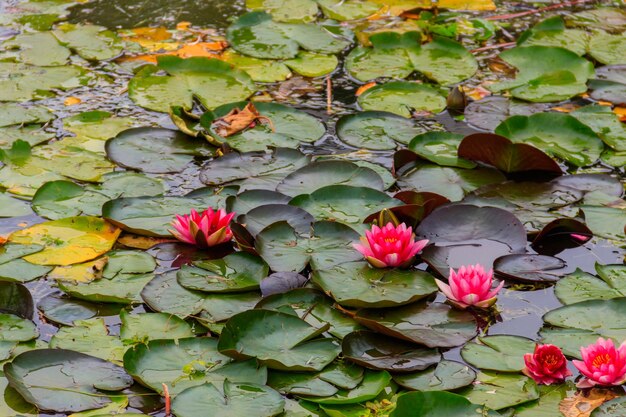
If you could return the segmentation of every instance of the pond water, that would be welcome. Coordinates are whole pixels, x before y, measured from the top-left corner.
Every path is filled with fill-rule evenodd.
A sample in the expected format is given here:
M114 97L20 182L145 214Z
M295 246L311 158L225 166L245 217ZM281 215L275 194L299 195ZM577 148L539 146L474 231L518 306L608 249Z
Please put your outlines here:
M445 389L507 416L559 416L559 401L576 395L572 384L557 386L558 398L521 375L520 358L542 340L560 346L569 358L579 357L578 348L599 336L626 340L626 203L623 199L626 147L626 57L617 51L626 46L626 11L621 2L581 2L536 11L553 3L439 0L439 8L420 0L329 0L169 1L153 0L7 1L0 8L0 138L1 236L9 241L0 257L0 323L0 363L8 364L0 378L2 416L84 417L128 413L164 417L161 382L175 392L174 416L195 417L214 409L240 416L388 416L400 396L421 387L443 358L461 365ZM408 272L377 273L350 247L384 208L432 241ZM431 279L447 277L448 269L480 262L496 269L496 278L507 281L493 309L455 313ZM208 250L173 242L167 230L174 215L210 206L237 211L234 245ZM304 274L308 290L295 289L282 296L261 297L259 282L271 273L288 271ZM229 136L215 133L220 120L249 98L261 112ZM108 360L81 363L70 353L57 364L39 364L25 353L48 346ZM234 378L232 403L218 404L222 395L179 386L214 382L220 391L224 378ZM106 366L123 365L136 382L112 386ZM201 341L185 352L173 342L149 342L154 339L203 339L208 335L221 342ZM86 369L102 366L102 376L86 372L86 385L71 360ZM461 146L473 134L484 134L464 155ZM421 307L451 309L445 313L407 313ZM121 394L113 405L96 399ZM38 411L5 385L10 382ZM571 317L552 319L544 317L550 311ZM49 388L37 393L38 377ZM518 263L510 260L522 254L531 256ZM498 335L517 336L498 343ZM101 377L106 387L91 386ZM309 345L309 356L296 350Z

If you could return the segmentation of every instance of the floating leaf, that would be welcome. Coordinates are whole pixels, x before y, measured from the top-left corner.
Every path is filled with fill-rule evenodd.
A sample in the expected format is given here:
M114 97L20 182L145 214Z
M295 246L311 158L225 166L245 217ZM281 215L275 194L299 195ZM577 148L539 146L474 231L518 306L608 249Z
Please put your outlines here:
M568 162L577 166L590 165L596 161L603 149L604 145L592 129L580 122L572 116L560 113L539 113L531 116L514 116L507 119L496 128L495 133L507 137L516 143L522 142L531 144L547 153L563 159Z
M460 346L474 337L477 333L475 319L469 312L456 310L446 304L436 303L428 303L424 301L393 309L381 309L359 310L355 317L358 322L371 329L390 336L431 347L449 347Z
M394 381L405 388L421 391L431 391L452 390L466 386L472 383L476 377L476 372L466 365L461 363L444 359L435 366L420 372L394 375Z
M254 357L271 369L299 371L319 371L331 362L336 357L340 350L336 343L330 339L313 339L329 326L318 329L311 326L304 321L292 315L268 310L251 310L233 316L226 324L220 336L218 347L220 352L236 359L246 359Z
M461 351L461 355L465 361L476 368L490 370L508 372L519 372L525 367L524 356L527 353L533 353L535 346L535 342L529 339L517 336L497 335L492 336L479 337L477 343L469 343L464 346Z
M444 132L427 132L414 137L409 144L408 148L422 158L439 165L463 168L473 168L477 165L470 161L462 159L458 151L463 136L452 133Z
M361 112L344 116L337 122L336 127L338 137L343 141L350 145L361 148L379 150L396 149L397 143L408 144L414 136L422 132L422 129L415 125L413 121L399 116L392 113L372 111Z
M431 392L420 392L406 393L398 397L397 405L390 415L390 417L401 417L407 415L418 417L464 417L479 413L486 416L496 416L498 414L482 409L482 410L462 396L453 393L437 391Z
M397 306L414 302L436 292L437 288L431 275L425 272L411 269L404 270L400 269L384 269L372 268L366 262L361 261L357 262L346 262L329 269L317 269L313 272L312 280L341 305L352 307L369 307L376 308Z
M593 64L570 51L562 48L546 46L529 46L527 47L517 47L501 53L499 57L519 70L515 80L499 82L490 86L491 91L497 92L508 89L514 97L535 102L547 102L564 100L585 92L587 80L593 76Z
M391 380L391 376L387 371L378 372L370 370L366 370L360 383L354 388L350 390L342 389L333 395L328 397L306 397L308 401L326 405L332 405L353 404L367 401L376 398L389 384Z
M81 216L46 222L38 224L14 233L9 238L10 242L27 245L34 244L41 244L45 247L42 251L23 257L26 261L40 265L69 265L87 261L95 258L111 249L121 231L121 230L107 222L95 217Z
M597 273L597 277L578 269L573 273L561 279L555 287L555 296L564 304L573 304L584 301L598 299L604 300L608 299L626 297L626 279L626 267L623 265L604 265L596 264L595 268Z
M365 110L373 110L391 112L406 117L411 117L414 111L423 111L433 113L439 113L445 108L446 104L445 97L434 88L428 85L399 81L396 81L372 87L358 97L358 104Z
M512 374L489 372L479 372L477 378L477 383L461 391L460 394L464 396L474 404L484 404L488 409L499 410L516 405L523 404L537 399L540 397L538 388L534 381L528 377L516 374Z
M493 266L496 274L505 279L524 282L553 282L557 281L562 277L566 263L560 258L550 256L540 255L512 254L514 255L506 255L496 259Z
M5 366L4 371L12 386L28 401L42 410L53 410L57 412L74 412L103 407L112 401L105 393L123 389L129 387L134 380L120 367L104 360L80 353L62 349L31 350L18 356L10 363Z

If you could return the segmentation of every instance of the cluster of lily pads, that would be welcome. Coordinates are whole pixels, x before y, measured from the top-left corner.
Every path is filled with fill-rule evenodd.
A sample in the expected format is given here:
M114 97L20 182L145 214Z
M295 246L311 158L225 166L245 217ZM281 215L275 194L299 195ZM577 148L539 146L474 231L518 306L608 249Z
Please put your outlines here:
M173 39L146 39L84 23L58 23L71 1L20 2L2 19L12 31L0 46L0 229L5 236L0 255L0 416L13 417L57 413L74 417L162 415L170 410L176 417L223 416L435 417L476 415L528 417L561 415L562 401L576 392L565 358L573 358L585 381L578 386L620 386L624 381L624 348L613 345L626 339L626 268L623 264L626 218L623 178L626 149L626 130L617 110L626 104L625 12L618 8L590 8L566 17L550 17L528 29L489 66L508 70L508 80L481 64L468 49L460 27L475 34L472 41L485 42L506 26L453 13L412 15L406 10L433 7L432 1L247 0L247 11L224 30L226 49L187 59L172 53ZM314 84L331 75L349 84L354 106L322 119L327 105L276 95L277 83L302 76ZM552 290L560 302L533 314L538 328L494 330L506 314L529 314L511 299L530 300ZM101 89L107 99L70 117L58 103ZM493 2L438 0L438 8L494 10ZM478 133L458 135L438 123L447 106L460 123ZM593 417L624 415L626 397L620 397L594 410ZM458 105L461 83L468 94L482 81L494 95ZM602 247L615 251L596 264L588 252ZM186 41L205 33L178 31ZM558 257L570 251L577 255L573 260Z

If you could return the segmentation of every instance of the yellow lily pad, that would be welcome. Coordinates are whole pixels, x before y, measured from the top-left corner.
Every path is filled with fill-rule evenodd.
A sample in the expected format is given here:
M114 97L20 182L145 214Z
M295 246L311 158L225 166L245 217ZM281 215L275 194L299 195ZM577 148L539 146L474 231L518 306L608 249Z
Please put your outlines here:
M110 250L122 230L98 217L84 216L79 216L41 223L20 231L14 232L9 238L10 242L22 244L40 244L45 246L44 250L22 258L29 262L40 265L70 265L89 261L94 259Z
M48 275L49 278L60 281L73 282L78 282L87 283L95 280L101 278L102 271L108 262L108 257L103 257L93 261L67 266L58 266L51 271Z

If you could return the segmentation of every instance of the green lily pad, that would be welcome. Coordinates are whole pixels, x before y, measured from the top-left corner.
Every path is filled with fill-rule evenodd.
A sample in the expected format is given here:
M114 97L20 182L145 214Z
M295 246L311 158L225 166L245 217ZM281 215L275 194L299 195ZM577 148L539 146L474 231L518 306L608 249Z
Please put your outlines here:
M626 411L626 399L622 398L616 398L602 404L597 408L592 411L592 417L618 417Z
M179 339L194 336L192 326L177 316L164 313L152 313L130 314L125 310L121 310L120 315L121 324L120 331L120 337L124 342L129 344L136 343L145 343L146 341L158 339Z
M371 87L358 97L358 103L363 110L373 110L391 112L406 117L411 117L413 111L424 111L432 113L440 113L446 106L446 102L445 97L434 88L427 85L401 81L396 81Z
M235 383L265 384L267 377L267 369L257 364L254 360L234 363L229 357L220 354L217 350L217 339L205 337L198 338L185 338L176 340L152 340L145 344L138 344L128 350L124 356L124 366L127 371L142 384L162 394L163 390L162 384L167 384L169 393L174 397L188 388L204 384L208 382L221 384L226 378Z
M39 413L36 407L28 402L13 388L9 384L8 380L0 372L0 399L0 411L3 416L12 417L37 417Z
M39 252L45 248L41 245L26 245L7 243L0 248L0 281L19 282L28 282L44 275L53 269L51 267L32 264L20 258L23 256L33 254ZM9 301L17 299L13 297L8 297L4 305L8 305Z
M68 48L60 44L56 37L50 32L38 32L34 33L25 33L18 35L12 39L3 43L2 46L12 52L16 51L18 58L21 63L39 66L60 66L66 64L71 52Z
M219 136L213 126L213 122L217 119L223 117L235 108L242 109L249 103L243 102L220 106L212 112L205 113L200 120L201 125L219 142L226 142L233 148L243 152L263 151L269 146L292 148L297 148L301 142L308 143L315 142L323 136L326 130L323 124L315 117L305 112L277 103L254 103L255 107L264 120L270 120L266 123L258 123L255 127L246 129L227 138Z
M426 272L412 269L385 269L373 268L363 261L342 263L329 269L316 269L312 275L312 280L340 304L345 306L363 308L367 307L372 308L393 307L411 303L435 293L437 289L433 277Z
M622 124L618 116L611 111L610 107L597 105L589 105L580 108L570 113L574 117L591 128L602 140L605 144L617 151L626 151L626 129Z
M0 281L0 312L13 316L14 315L26 319L32 318L34 313L34 308L33 299L30 292L24 285L17 283ZM12 320L12 318L8 317L4 319Z
M326 269L341 263L360 259L362 255L350 246L359 238L359 234L349 227L340 223L322 221L314 224L311 231L307 234L299 234L285 221L271 224L256 236L255 249L273 271L291 271L300 272L310 263L313 269Z
M38 308L45 318L52 322L69 326L73 326L75 322L102 316L114 316L118 315L123 305L93 303L85 301L61 297L52 294L45 297L38 302Z
M340 339L341 339L351 332L364 329L350 317L344 314L333 304L331 300L320 291L312 288L296 288L284 293L271 295L263 298L255 307L269 310L273 310L291 314L301 318L314 327L318 328L329 325L328 333ZM346 388L353 388L342 383L338 383L331 381L336 385Z
M373 47L358 47L353 49L346 58L345 66L348 73L353 77L360 81L364 82L381 77L395 78L400 79L405 78L411 74L415 70L412 64L409 54L410 49L418 49L420 34L416 32L409 32L405 34L401 34L393 32L384 32L371 35L369 39Z
M4 218L9 217L14 217L25 216L33 213L28 203L21 200L15 199L4 193L0 193L0 217Z
M253 417L271 417L282 413L284 406L284 400L278 392L266 386L243 383L234 383L226 380L223 385L223 392L210 383L189 388L178 395L172 402L172 410L175 415L181 417L200 417L208 413L212 416L219 417L224 417L237 415Z
M516 143L522 142L531 144L547 153L558 157L577 166L583 166L592 164L598 159L604 147L603 143L593 130L568 114L556 113L540 113L530 116L514 116L507 119L496 128L495 133L507 137Z
M371 329L390 336L431 347L452 347L462 345L473 338L477 332L475 319L470 312L456 310L446 304L438 303L428 303L423 301L392 309L373 309L359 310L355 317L358 322Z
M626 231L624 230L626 226L626 210L619 208L583 205L581 208L584 215L586 224L596 236L622 241L626 238Z
M473 369L466 365L458 362L447 360L442 360L436 366L419 372L404 374L398 374L393 377L395 382L404 387L412 390L423 391L435 391L452 390L464 387L472 383L476 377L476 373Z
M380 5L369 1L349 0L316 0L323 13L327 18L342 21L346 21L360 19L370 16L379 10Z
M313 339L327 329L328 325L318 329L311 326L303 320L293 315L269 310L249 310L236 315L227 321L219 339L218 350L222 353L237 359L248 359L254 357L270 369L301 371L319 371L331 362L338 355L340 348L333 340L324 338L318 339Z
M233 190L224 190L225 194L218 194L208 199L185 197L134 197L113 199L104 204L102 208L102 215L110 221L127 231L141 235L161 237L171 237L169 231L171 227L170 223L174 219L176 214L187 214L193 209L200 211L204 210L209 206L216 208L222 206L222 202Z
M247 213L237 218L238 223L245 225L245 229L253 236L255 236L268 226L281 221L285 221L299 233L307 233L310 229L311 225L314 221L314 217L302 208L283 204L269 204L257 207L251 210Z
M218 159L208 162L202 169L200 173L200 180L206 185L217 185L237 181L240 185L240 192L250 189L266 189L274 191L277 185L286 175L295 170L306 165L310 160L310 158L293 149L278 148L272 152L230 153Z
M596 32L591 37L589 43L589 55L601 63L609 65L626 64L626 59L620 52L626 48L626 37L622 34L609 34L605 32Z
M307 401L325 405L338 405L359 403L371 400L375 398L388 386L391 381L391 375L386 371L378 371L366 370L362 380L355 388L349 390L341 389L331 396L327 397L306 397Z
M47 98L55 95L52 90L57 89L66 90L84 85L90 81L91 77L84 69L74 66L39 67L8 62L0 62L0 101L23 101Z
M473 126L483 130L492 132L496 127L510 116L521 115L527 116L539 112L547 111L550 106L544 103L529 103L507 98L502 96L489 96L482 99L469 103L464 111L466 121Z
M284 59L295 58L300 48L313 52L322 53L338 53L351 43L346 37L352 32L333 33L332 27L305 23L280 23L272 20L272 16L262 11L257 11L241 15L227 30L227 38L231 46L240 53L257 58Z
M592 331L566 328L557 328L543 327L539 333L542 343L548 344L552 344L561 348L565 356L566 356L578 359L582 359L580 348L596 343L598 338L598 335ZM619 342L614 339L615 344Z
M192 266L183 266L177 274L177 280L184 287L193 290L218 293L227 292L239 292L255 290L259 288L260 281L267 276L270 268L259 258L245 252L237 252L220 259L194 262Z
M273 19L278 22L307 22L314 21L318 11L317 3L313 0L298 0L294 1L290 0L246 0L246 7L253 11L264 11L272 15Z
M575 53L563 48L546 46L530 46L526 47L517 47L501 53L499 57L519 70L515 80L499 82L488 87L495 92L508 90L513 97L535 102L545 102L565 100L579 94L583 93L587 90L586 81L593 76L594 71L592 63L580 57Z
M221 58L238 69L247 72L253 81L260 82L279 82L288 79L292 74L289 67L285 63L273 60L255 58L239 54L231 50L227 50L222 54Z
M465 397L473 403L484 405L488 408L494 410L499 410L536 400L540 396L538 387L533 380L525 376L514 374L507 374L491 372L480 372L474 385L463 390L459 394Z
M442 167L432 164L419 164L416 169L410 171L402 174L398 180L398 185L403 189L414 190L420 192L430 192L442 195L452 201L457 201L462 200L466 193L473 191L480 187L488 184L499 183L505 180L504 175L498 170L487 168L464 169L452 167Z
M622 340L626 338L626 325L622 319L621 313L626 307L626 298L614 298L607 300L590 300L564 306L551 311L544 315L544 322L548 324L559 328L580 330L598 337L613 338L617 340Z
M107 327L102 318L94 318L89 320L79 321L75 321L75 327L62 327L50 340L49 347L53 349L65 349L75 351L116 363L121 363L126 348L119 337L109 335Z
M422 158L442 166L449 166L463 168L475 168L476 164L468 160L459 157L458 150L463 136L457 134L445 132L427 132L414 137L409 144L408 148Z
M566 29L565 22L561 16L554 16L540 22L523 34L518 40L518 45L523 46L530 46L535 45L565 48L581 56L587 52L589 40L589 36L586 31L578 29Z
M26 400L41 410L53 410L57 412L74 412L103 407L112 401L106 394L114 391L118 391L128 387L133 383L132 378L120 367L104 360L80 353L61 349L30 350L19 355L10 363L4 367L5 376L9 379L11 386L17 390Z
M443 37L435 36L433 40L417 49L410 49L409 55L414 68L429 78L443 85L455 84L473 76L478 68L478 63L472 54L466 50L464 46L451 39Z
M598 299L604 300L608 299L626 297L626 266L622 265L604 265L596 264L595 268L597 273L597 277L578 269L573 273L561 279L555 287L555 296L564 304L573 304L584 301Z
M310 194L302 194L292 199L289 204L295 206L300 207L310 213L318 220L339 221L349 223L360 223L371 214L386 208L397 206L403 204L398 200L390 197L386 194L380 191L366 187L358 187L347 185L332 185L320 188Z
M115 32L110 31L103 27L94 25L80 25L64 24L57 27L53 32L54 36L58 38L61 43L74 51L84 59L96 61L106 60L114 58L122 53L124 46L118 37Z
M478 342L466 344L461 351L461 355L465 361L476 368L490 370L508 372L519 372L525 367L524 356L527 353L533 353L535 346L535 342L529 339L517 336L497 335L492 336L479 337Z
M341 140L350 145L355 147L376 150L396 149L398 143L407 144L417 135L423 132L423 129L415 125L413 121L392 113L372 111L361 112L344 116L337 122L336 127L337 135Z
M129 96L136 104L149 109L162 112L168 112L171 106L180 106L189 110L192 106L192 99L197 98L207 109L212 109L223 104L245 100L256 91L256 87L247 73L233 68L228 64L219 60L202 57L196 57L185 59L172 56L161 56L157 58L158 67L144 67L129 83ZM162 76L154 74L161 69L165 71L170 75Z
M441 361L441 356L436 349L421 348L409 343L383 338L377 333L369 331L356 331L344 337L342 344L342 354L349 360L368 368L378 370L386 370L392 372L409 372L423 370Z
M571 382L566 382L565 384L549 385L551 386L540 385L539 387L540 398L536 401L523 404L515 408L515 413L520 417L551 417L560 412L560 402L566 398L572 398L576 391L575 385Z
M313 162L287 175L277 186L277 191L287 195L294 196L302 194L310 194L324 187L332 185L345 185L359 187L367 187L383 191L384 185L382 179L376 172L369 168L359 166L353 163L346 161L339 161L327 160L325 161Z
M418 417L464 417L473 415L494 416L498 416L499 414L482 409L462 396L453 393L437 391L431 392L417 392L409 393L399 396L396 407L389 417L401 417L407 415Z
M20 342L32 340L38 337L39 333L35 324L31 320L20 317L13 314L0 313L0 341L5 342Z
M257 207L272 204L286 204L292 199L290 197L275 191L265 190L250 190L239 193L237 196L228 197L226 201L226 208L228 212L234 212L240 215L242 215Z
M107 157L122 167L141 170L150 173L165 173L182 171L197 156L208 156L212 154L210 147L204 141L193 139L188 136L177 131L158 128L136 128L123 131L114 138L107 141L106 146Z
M590 28L615 31L620 32L626 29L626 12L620 8L614 7L599 7L594 9L586 10L571 14L566 17L566 22L568 25L586 28Z
M12 126L13 125L21 125L35 123L44 123L54 119L54 114L46 108L42 106L37 106L27 107L14 103L2 103L0 106L0 127Z
M320 54L304 51L302 51L294 58L284 61L285 65L295 72L306 77L318 77L332 73L337 67L339 61L335 55Z
M269 375L267 385L278 391L282 394L299 395L303 395L317 397L326 397L334 394L339 390L335 386L321 379L318 375L311 373L300 373L273 371Z

